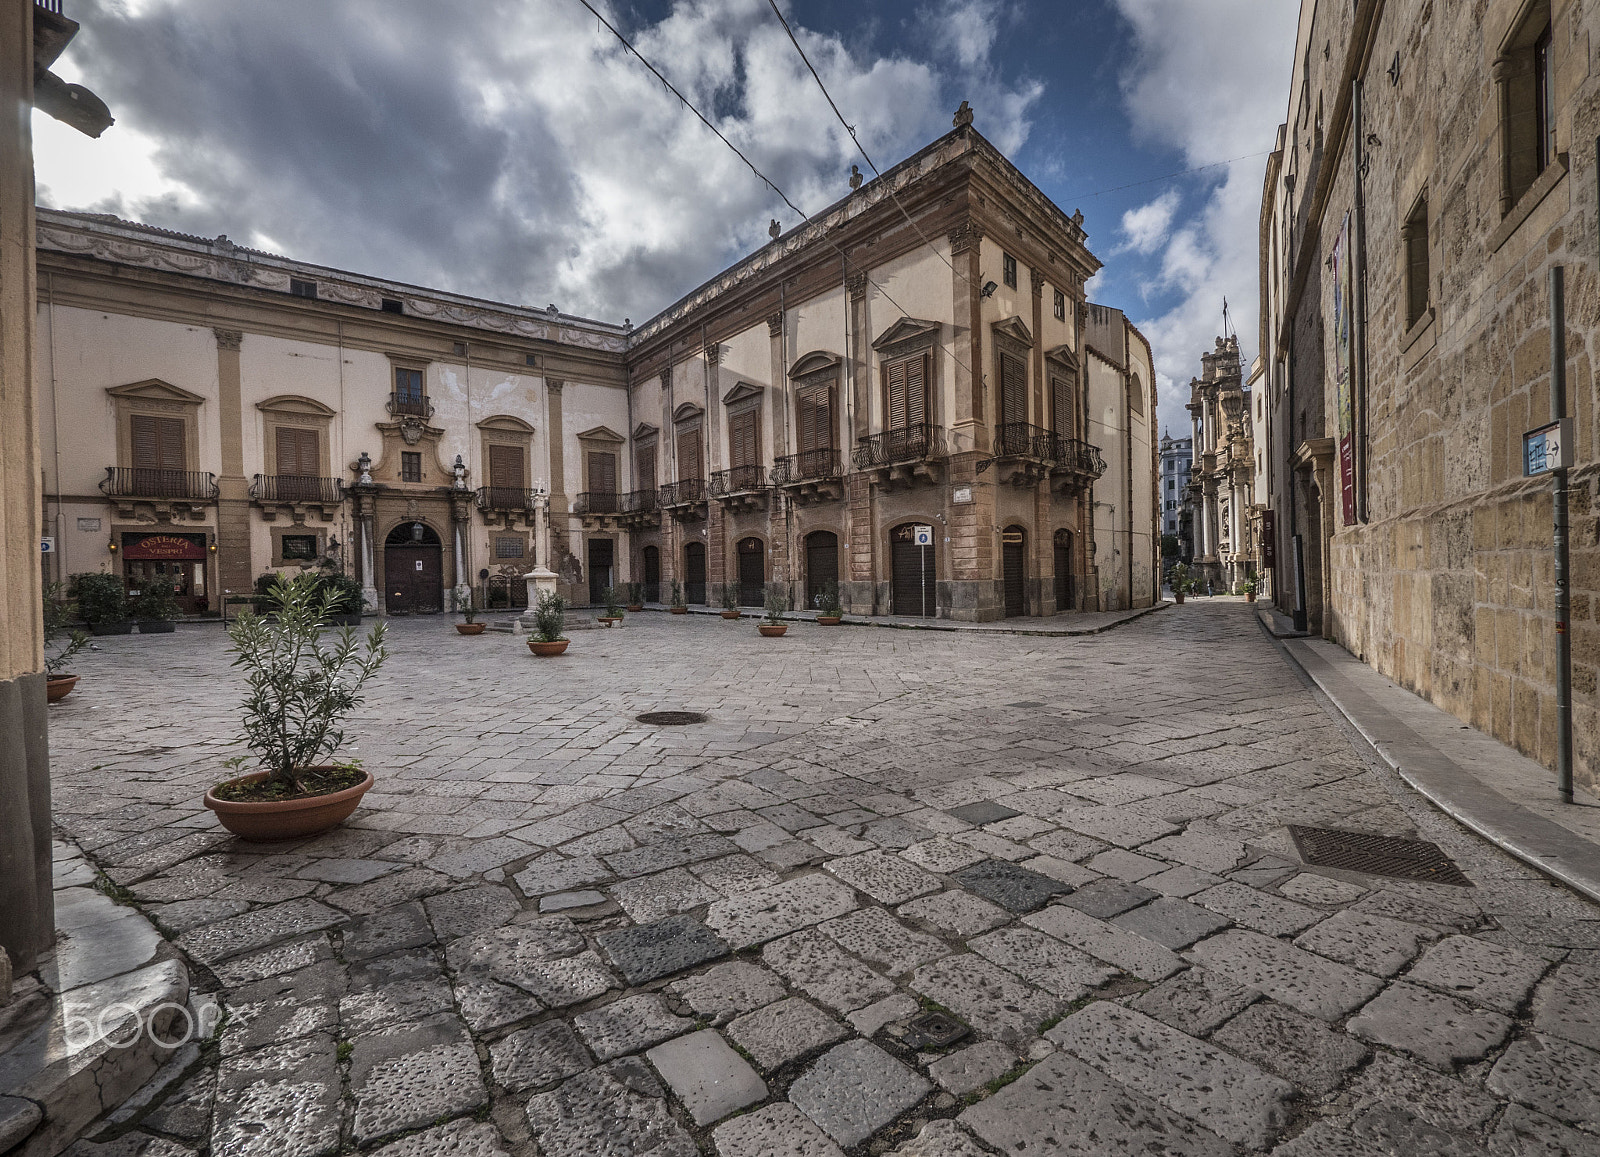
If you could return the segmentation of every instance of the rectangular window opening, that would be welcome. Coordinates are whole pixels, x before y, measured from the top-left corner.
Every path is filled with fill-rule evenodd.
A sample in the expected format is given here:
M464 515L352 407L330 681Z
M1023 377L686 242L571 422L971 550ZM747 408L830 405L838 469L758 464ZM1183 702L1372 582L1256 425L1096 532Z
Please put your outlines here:
M305 280L291 277L289 291L291 295L304 298L315 299L318 295L317 282L310 280Z
M381 308L383 312L398 314L404 314L403 304L399 299L385 298L381 298Z
M1006 286L1012 288L1017 288L1018 282L1017 262L1013 255L1002 253L1003 267L1003 281Z
M1404 223L1403 230L1406 264L1407 329L1415 325L1425 316L1429 306L1430 284L1428 225L1428 208L1426 197L1419 199Z
M1053 311L1055 319L1064 321L1066 317L1066 301L1064 292L1060 290L1055 290L1053 300Z
M421 452L402 451L401 456L401 480L408 482L422 482Z
M318 541L316 535L284 535L281 539L281 557L286 561L297 560L314 560L318 553Z

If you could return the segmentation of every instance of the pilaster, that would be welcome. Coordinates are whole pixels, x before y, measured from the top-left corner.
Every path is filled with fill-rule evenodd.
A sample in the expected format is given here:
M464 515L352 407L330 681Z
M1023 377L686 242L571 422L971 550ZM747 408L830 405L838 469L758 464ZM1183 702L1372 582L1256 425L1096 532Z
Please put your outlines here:
M219 430L221 445L221 471L218 478L218 582L222 592L246 593L253 588L255 569L251 555L249 485L244 473L241 363L242 331L216 327L214 333L217 353Z

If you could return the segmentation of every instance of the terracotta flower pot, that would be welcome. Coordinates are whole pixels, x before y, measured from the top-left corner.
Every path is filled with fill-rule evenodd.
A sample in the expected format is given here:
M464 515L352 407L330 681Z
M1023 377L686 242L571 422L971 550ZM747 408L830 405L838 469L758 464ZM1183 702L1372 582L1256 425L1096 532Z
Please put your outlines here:
M670 608L671 613L677 615L685 615L689 612L687 606L675 606Z
M1246 592L1247 603L1255 603L1257 596L1255 592Z
M626 605L625 609L629 612L636 613L644 611L644 604L640 603L631 603Z
M726 620L733 620L741 617L741 612L737 610L724 610L720 612L722 618Z
M47 678L47 702L55 702L67 696L74 688L80 677L76 675L61 675Z
M623 616L598 616L597 621L604 624L609 629L617 623L622 621Z
M773 624L761 623L759 627L760 634L766 637L782 637L786 632L788 628L788 624Z
M815 620L818 625L827 626L832 626L839 625L842 620L840 616L828 616L818 615Z
M570 640L563 639L547 642L529 638L528 645L533 654L540 657L551 657L563 654L569 645Z
M459 634L470 636L483 633L486 628L486 624L475 622L473 623L460 623L454 624Z
M241 838L259 842L288 840L316 834L340 823L356 809L361 797L375 784L371 772L366 772L363 782L340 791L305 798L256 802L219 800L211 789L204 795L204 805L214 811L225 828ZM267 773L258 772L227 782L258 781L265 778ZM321 767L305 770L327 770Z
M1186 596L1184 593L1175 593L1174 598L1176 605L1184 605Z

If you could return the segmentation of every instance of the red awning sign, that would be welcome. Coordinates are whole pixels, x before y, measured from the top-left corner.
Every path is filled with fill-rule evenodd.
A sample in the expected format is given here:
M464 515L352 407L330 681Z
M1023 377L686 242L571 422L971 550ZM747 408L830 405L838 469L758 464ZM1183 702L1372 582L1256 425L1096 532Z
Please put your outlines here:
M153 534L141 536L125 535L122 553L125 560L202 560L206 559L206 549L203 537L166 534Z

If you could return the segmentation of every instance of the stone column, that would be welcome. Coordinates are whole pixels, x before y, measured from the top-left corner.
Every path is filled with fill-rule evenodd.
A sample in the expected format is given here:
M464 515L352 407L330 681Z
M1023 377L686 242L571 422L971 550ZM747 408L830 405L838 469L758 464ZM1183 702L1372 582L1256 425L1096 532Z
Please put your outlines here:
M954 404L951 427L963 435L955 440L980 452L987 452L990 434L984 422L982 373L979 367L982 355L981 328L981 301L978 295L981 273L981 229L968 221L951 231L948 237L951 251L953 315L955 319L952 375Z
M1049 427L1048 416L1046 412L1043 367L1042 308L1042 293L1046 280L1040 271L1030 268L1031 314L1033 344L1031 360L1032 400L1032 424L1041 428Z
M548 448L550 477L546 509L547 523L547 550L544 561L546 569L559 573L568 550L569 501L565 488L564 470L563 381L559 379L546 379Z
M244 469L241 368L240 363L243 333L238 330L215 328L213 332L216 340L219 392L218 403L221 449L221 472L218 478L219 493L217 538L219 587L224 591L248 594L253 587L255 572L251 556L249 485Z
M352 488L352 500L355 506L358 541L358 556L364 603L375 612L381 611L383 604L380 600L375 575L374 513L375 501L375 491L358 486Z

